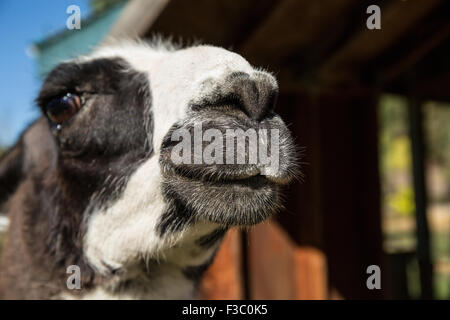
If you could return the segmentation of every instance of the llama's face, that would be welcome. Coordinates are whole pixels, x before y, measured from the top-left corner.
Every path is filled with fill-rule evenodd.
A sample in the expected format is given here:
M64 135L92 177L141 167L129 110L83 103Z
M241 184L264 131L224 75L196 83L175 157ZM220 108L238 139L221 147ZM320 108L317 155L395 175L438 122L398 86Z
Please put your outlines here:
M194 220L223 225L250 225L260 222L274 212L280 204L279 186L291 180L295 165L292 139L284 123L273 110L277 94L277 82L270 74L253 68L241 56L220 48L201 46L178 50L157 50L141 45L125 45L120 47L103 48L90 56L60 65L50 73L44 84L37 101L48 118L59 152L58 165L63 173L74 179L85 180L87 190L91 184L96 185L85 214L93 216L88 224L88 243L90 232L101 244L117 229L131 228L134 234L147 234L150 229L160 229L160 235L169 230L175 232ZM256 134L257 150L247 144L243 149L236 144L233 149L225 143L235 129L240 129L251 137ZM189 147L180 152L180 137L187 133L192 134ZM210 143L222 139L222 148L212 150ZM263 163L258 152L260 148L270 160ZM257 160L252 162L249 155L253 151L258 153ZM196 130L200 130L200 140L194 136ZM260 135L266 131L266 140ZM244 154L244 161L237 159Z

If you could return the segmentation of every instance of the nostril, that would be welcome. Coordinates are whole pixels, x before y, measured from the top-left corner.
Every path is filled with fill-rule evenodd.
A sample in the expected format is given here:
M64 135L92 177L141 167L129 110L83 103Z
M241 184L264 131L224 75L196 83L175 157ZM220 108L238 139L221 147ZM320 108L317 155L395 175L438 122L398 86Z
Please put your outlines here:
M278 92L277 87L276 80L271 76L262 72L256 72L252 75L242 72L234 72L227 77L227 90L233 92L238 98L239 96L240 105L245 113L252 119L260 121L266 117L268 113L272 111L276 102Z
M263 80L254 80L248 79L244 85L242 82L240 86L241 90L241 94L243 101L243 106L246 112L250 118L260 121L266 117L268 113L274 110L274 108L277 98L277 90L272 86L268 83Z
M268 111L272 111L275 109L276 101L277 103L278 94L278 90L274 89L268 94L268 98L266 103L266 107Z
M217 109L231 106L238 109L251 119L261 121L270 115L274 109L278 94L278 89L276 81L273 77L265 73L257 72L252 75L242 72L234 72L226 77L223 81L215 82L210 80L204 84L210 86L207 93L202 95L202 98L197 101L191 102L190 106L192 111L198 111L206 109Z
M219 95L213 94L212 97L207 97L203 99L199 102L193 103L192 102L190 106L192 111L199 111L207 109L218 109L222 108L231 107L238 109L250 117L244 105L244 102L239 94L233 92L225 95Z

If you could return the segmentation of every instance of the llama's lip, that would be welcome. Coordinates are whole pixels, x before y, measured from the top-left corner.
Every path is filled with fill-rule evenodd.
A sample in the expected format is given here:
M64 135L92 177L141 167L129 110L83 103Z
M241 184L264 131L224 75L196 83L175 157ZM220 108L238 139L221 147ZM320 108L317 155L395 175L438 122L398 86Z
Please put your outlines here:
M177 174L172 176L172 178L187 181L194 183L201 183L205 187L209 186L230 188L230 186L237 187L238 189L243 188L242 190L252 189L256 190L260 188L266 187L275 186L276 184L265 176L259 174L245 177L240 176L236 177L227 177L226 179L208 178L199 179L188 175L179 175Z
M166 162L162 156L161 161L162 173L166 176L176 176L185 177L193 181L200 181L230 184L234 182L238 183L241 182L251 181L255 178L262 178L268 182L279 185L286 185L293 179L288 175L278 174L267 171L265 166L256 164L228 165L175 165L169 161Z
M254 225L268 218L281 207L279 186L262 175L256 175L243 179L241 176L234 180L205 180L193 179L185 175L172 174L171 176L164 175L163 190L164 194L178 200L182 204L191 210L195 211L198 215L198 219L208 221L227 226L249 226Z
M240 165L212 165L208 166L200 165L175 165L171 162L167 162L162 159L161 166L163 175L167 177L182 177L187 178L192 181L203 181L211 183L223 183L227 184L238 183L246 183L259 179L276 184L286 184L291 180L280 176L269 174L264 174L263 166L254 164Z
M165 175L171 175L183 177L187 178L191 180L196 180L209 182L224 183L242 182L254 178L263 178L263 176L258 168L250 166L245 166L245 168L241 168L238 173L230 171L224 169L220 170L210 170L206 172L201 170L189 169L177 167L172 167L169 169L164 171Z

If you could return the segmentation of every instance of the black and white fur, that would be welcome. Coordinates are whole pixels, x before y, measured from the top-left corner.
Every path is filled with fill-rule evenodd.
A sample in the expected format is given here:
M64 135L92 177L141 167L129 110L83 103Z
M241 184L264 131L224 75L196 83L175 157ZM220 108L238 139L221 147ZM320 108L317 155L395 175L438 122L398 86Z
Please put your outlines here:
M98 49L91 55L58 65L46 78L36 103L44 110L49 101L68 92L80 95L84 105L72 118L57 126L43 116L32 124L0 162L0 182L4 191L0 201L11 195L8 202L10 225L0 270L0 296L8 298L131 299L181 299L194 297L201 276L211 262L227 229L233 226L249 226L263 221L280 207L280 187L290 181L295 173L295 154L292 139L285 125L273 111L277 93L277 81L269 73L253 68L242 56L220 48L203 45L178 49L169 44L151 44L126 42ZM255 168L248 165L218 165L176 166L170 162L171 132L177 128L190 128L200 122L204 128L276 128L280 130L280 170L263 176L255 174ZM82 276L82 290L67 290L65 269L70 265L80 265Z

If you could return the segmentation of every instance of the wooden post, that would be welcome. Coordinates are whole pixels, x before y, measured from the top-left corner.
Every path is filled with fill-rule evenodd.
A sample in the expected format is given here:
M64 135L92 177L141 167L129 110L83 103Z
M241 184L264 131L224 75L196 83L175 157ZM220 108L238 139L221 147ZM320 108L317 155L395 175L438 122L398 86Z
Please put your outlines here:
M248 244L248 271L250 299L300 299L319 300L328 298L327 285L327 268L325 255L319 249L312 247L305 247L297 245L281 227L274 221L270 221L257 226L249 231Z
M425 154L423 136L423 117L420 100L416 99L410 99L409 104L409 113L410 133L412 150L414 190L415 197L417 236L417 254L420 273L421 293L422 299L433 299L433 284L432 273L433 269L431 260L430 247L430 236L426 214L427 204L427 200L425 180Z
M232 228L226 235L223 241L212 265L206 272L199 289L199 299L244 299L244 280L243 275L241 237L241 231Z

